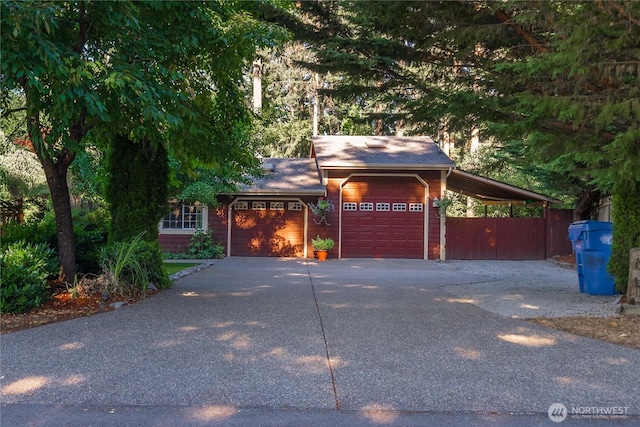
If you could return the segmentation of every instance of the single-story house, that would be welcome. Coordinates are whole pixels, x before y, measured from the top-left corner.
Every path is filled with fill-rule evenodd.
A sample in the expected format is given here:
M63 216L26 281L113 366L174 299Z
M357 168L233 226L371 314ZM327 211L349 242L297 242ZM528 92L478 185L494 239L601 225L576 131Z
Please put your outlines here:
M310 157L305 159L267 158L261 161L267 177L256 180L251 186L240 187L236 193L218 196L219 206L209 208L198 203L173 203L171 212L160 224L159 241L165 250L176 251L186 250L191 236L199 228L210 229L226 248L226 256L314 257L311 239L317 236L333 238L336 243L331 256L341 258L390 258L447 259L447 219L438 209L438 201L444 199L446 188L491 203L519 203L532 201L546 205L556 201L543 195L457 170L454 163L430 137L351 136L314 136L312 142ZM326 198L335 206L323 222L313 214L310 203L317 203L319 198Z

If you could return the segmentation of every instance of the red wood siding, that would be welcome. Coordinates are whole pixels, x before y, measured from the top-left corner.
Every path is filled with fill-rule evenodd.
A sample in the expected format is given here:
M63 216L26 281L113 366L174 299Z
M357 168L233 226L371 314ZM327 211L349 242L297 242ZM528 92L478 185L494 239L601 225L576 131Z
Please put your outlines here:
M304 208L300 211L288 210L288 201L284 202L285 210L270 210L270 200L265 200L266 210L252 210L253 201L248 202L249 210L233 210L232 215L231 238L231 256L270 256L299 257L304 255Z
M547 228L546 231L547 253L547 257L551 257L557 255L570 255L573 251L571 243L568 237L568 230L569 226L573 221L573 210L569 209L550 209L546 211Z
M425 207L428 211L428 259L440 259L441 247L441 220L438 209L432 207L432 202L434 198L441 198L441 171L429 171L427 172L421 173L421 177L429 184L429 199Z
M229 199L220 199L218 207L210 207L208 211L208 228L213 233L213 237L215 241L220 243L225 249L225 253L226 255L228 230L228 207Z
M188 249L190 241L192 234L158 234L158 241L163 251L168 252L186 252Z
M544 222L544 218L496 218L496 236L497 240L496 249L496 259L505 260L528 260L545 259Z
M549 210L546 218L447 218L446 253L447 259L525 260L545 259L555 255L571 254L571 245L567 237L567 230L570 223L569 216L570 211L557 211Z

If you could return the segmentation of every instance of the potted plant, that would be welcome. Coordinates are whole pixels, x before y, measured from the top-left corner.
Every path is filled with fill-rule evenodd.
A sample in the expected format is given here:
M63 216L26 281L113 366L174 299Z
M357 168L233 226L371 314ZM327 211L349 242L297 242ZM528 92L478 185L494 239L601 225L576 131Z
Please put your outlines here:
M322 238L318 235L316 239L312 239L312 244L315 250L317 257L319 261L323 261L327 259L328 251L334 247L334 241L331 237Z
M312 203L308 203L309 207L316 218L313 219L315 223L319 225L323 223L327 225L331 225L327 221L326 217L328 213L335 210L333 203L327 197L321 196L316 204Z

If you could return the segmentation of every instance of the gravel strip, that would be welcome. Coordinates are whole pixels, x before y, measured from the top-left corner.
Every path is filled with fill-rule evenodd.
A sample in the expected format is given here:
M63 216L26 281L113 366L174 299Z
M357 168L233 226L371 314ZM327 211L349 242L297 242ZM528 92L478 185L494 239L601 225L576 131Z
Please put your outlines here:
M443 288L460 299L476 305L488 311L508 317L524 319L538 317L553 318L575 316L588 316L605 317L616 316L618 296L598 296L580 293L577 273L574 268L569 269L552 261L447 261L442 263L443 267L448 270L480 274L486 277L486 281L448 286Z

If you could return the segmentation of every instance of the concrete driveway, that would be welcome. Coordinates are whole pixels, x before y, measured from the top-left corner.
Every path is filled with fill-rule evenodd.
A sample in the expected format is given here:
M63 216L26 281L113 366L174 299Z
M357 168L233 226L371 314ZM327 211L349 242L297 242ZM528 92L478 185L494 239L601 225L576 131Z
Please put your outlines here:
M543 287L570 274L547 262L513 262L489 274L492 263L407 260L332 260L322 263L301 259L229 258L177 281L173 288L134 305L111 312L1 336L1 425L386 425L553 425L547 413L551 404L562 403L570 414L562 425L610 425L612 417L620 424L636 425L640 419L638 398L640 351L555 331L481 308L486 302L465 297L466 292L515 282L514 272L546 279ZM591 416L604 410L606 416Z

